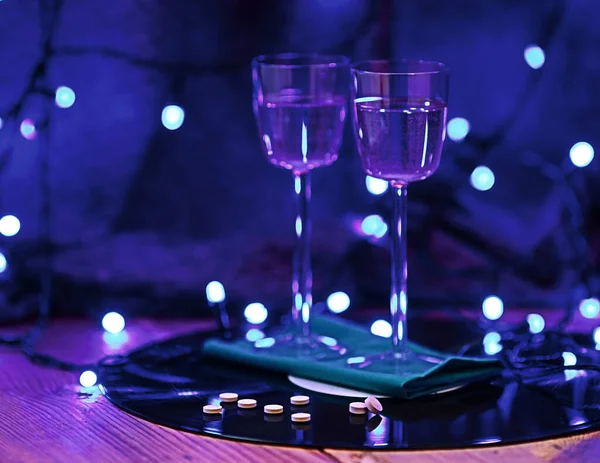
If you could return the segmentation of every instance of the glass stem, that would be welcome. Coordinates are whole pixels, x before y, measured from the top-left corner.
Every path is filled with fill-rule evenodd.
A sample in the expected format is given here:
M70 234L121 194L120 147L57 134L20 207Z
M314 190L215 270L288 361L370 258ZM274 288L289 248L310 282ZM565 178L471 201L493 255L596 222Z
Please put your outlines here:
M393 353L398 357L403 357L408 353L407 336L407 214L407 185L393 185L393 215L390 229L391 245L391 293L390 304L392 332Z
M296 215L295 222L296 244L293 260L292 277L293 308L292 314L298 340L310 337L310 312L312 304L312 275L310 253L311 226L309 214L309 207L311 195L310 176L309 172L294 174L295 188L295 211Z

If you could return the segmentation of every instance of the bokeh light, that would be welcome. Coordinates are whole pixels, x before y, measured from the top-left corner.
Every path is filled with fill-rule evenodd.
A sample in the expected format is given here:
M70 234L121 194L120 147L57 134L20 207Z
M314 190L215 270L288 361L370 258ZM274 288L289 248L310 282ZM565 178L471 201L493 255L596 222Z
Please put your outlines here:
M20 127L20 131L23 137L29 140L32 140L36 138L36 129L34 124L32 120L30 119L26 119L21 123Z
M179 106L175 105L168 105L163 109L161 119L162 123L164 127L170 130L175 130L181 127L184 121L185 117L185 113L183 109Z
M386 223L380 215L373 214L368 216L364 218L361 224L361 230L365 235L372 236L379 238L383 237L387 232L388 228Z
M225 289L222 283L218 281L212 281L207 284L206 289L206 296L209 303L220 303L224 301L226 297Z
M532 334L536 334L540 333L544 330L545 326L545 320L541 315L534 313L528 315L526 320L529 325L529 330Z
M593 332L593 338L594 342L598 345L600 345L600 327L596 327Z
M247 305L244 311L244 315L249 324L261 324L265 322L268 316L268 311L266 307L261 303L255 302Z
M447 125L447 134L450 139L456 142L462 142L468 134L470 130L470 124L468 120L461 117L457 117L450 120Z
M524 58L527 63L531 68L536 69L540 69L544 65L545 61L545 54L542 48L536 45L530 45L525 48L524 53Z
M87 388L89 388L95 386L97 381L97 377L96 373L90 370L89 370L82 372L80 376L79 381L82 387Z
M247 340L251 342L255 342L264 338L265 336L264 332L258 329L254 328L253 328L249 330L248 330L245 336Z
M495 182L495 176L493 172L489 167L485 166L478 166L472 171L470 178L470 182L473 187L474 188L480 191L486 191L490 190L493 186Z
M571 352L563 352L562 354L564 365L565 366L571 366L576 365L577 361L576 355Z
M0 273L2 273L7 270L8 264L7 260L4 254L0 252Z
M0 234L7 237L11 237L16 235L20 230L21 225L19 219L13 215L6 215L0 219Z
M71 88L65 86L61 86L56 89L55 98L55 102L58 107L66 109L71 107L75 102L76 98L75 93Z
M328 296L326 303L329 310L334 313L341 313L348 309L350 305L350 297L345 292L341 291L337 291Z
M370 329L371 333L374 335L386 338L390 338L392 335L392 328L391 324L387 321L382 319L380 319L373 322Z
M593 147L589 143L585 142L577 142L570 148L569 155L571 162L577 167L582 168L588 166L592 161L594 157L595 153Z
M371 176L366 176L365 181L367 190L374 195L379 195L383 194L388 190L389 186L389 182L385 180L376 178Z
M590 298L582 300L579 306L579 310L582 316L589 319L597 317L600 313L600 301L596 298Z
M105 314L102 320L102 325L106 332L113 334L119 333L123 331L125 327L125 321L124 317L120 314L113 311Z
M491 295L485 298L482 304L482 310L483 314L487 319L492 320L498 320L503 314L504 310L504 306L503 302L499 297Z

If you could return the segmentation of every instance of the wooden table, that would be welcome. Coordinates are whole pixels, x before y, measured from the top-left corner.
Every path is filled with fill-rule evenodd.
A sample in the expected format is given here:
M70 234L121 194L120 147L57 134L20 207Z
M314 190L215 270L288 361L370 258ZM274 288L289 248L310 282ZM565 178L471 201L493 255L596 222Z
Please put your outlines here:
M78 386L78 375L32 365L16 350L0 348L0 463L25 462L95 462L220 462L346 462L350 463L403 462L467 463L494 462L600 462L600 432L522 445L484 448L474 450L369 452L365 451L307 450L239 443L180 432L152 424L133 417L112 406L96 389L90 394ZM127 351L147 342L202 328L203 322L137 320L129 323L126 336L112 343L105 342L101 328L84 321L59 321L52 324L39 344L40 350L69 361L94 362L106 354Z

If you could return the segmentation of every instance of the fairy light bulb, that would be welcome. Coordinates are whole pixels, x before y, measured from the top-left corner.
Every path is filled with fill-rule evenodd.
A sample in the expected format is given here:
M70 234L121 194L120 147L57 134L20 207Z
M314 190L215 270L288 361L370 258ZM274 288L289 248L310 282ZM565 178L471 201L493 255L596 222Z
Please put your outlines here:
M95 386L97 382L97 377L96 373L90 370L89 370L82 372L80 376L79 381L82 387L87 388L89 388Z

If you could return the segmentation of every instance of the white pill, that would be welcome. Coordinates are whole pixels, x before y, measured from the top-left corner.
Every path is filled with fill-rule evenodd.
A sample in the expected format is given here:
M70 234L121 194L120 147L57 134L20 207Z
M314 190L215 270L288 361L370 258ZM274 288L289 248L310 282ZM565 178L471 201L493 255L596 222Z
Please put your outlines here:
M238 407L241 408L248 409L255 408L257 404L257 401L253 399L242 399L238 401Z
M367 413L367 406L362 402L353 402L349 404L349 412L353 414L357 414L361 415Z
M283 413L283 406L276 404L271 404L269 405L265 405L264 408L264 413L269 414L278 414Z
M291 404L294 405L306 405L310 403L310 398L307 396L303 395L300 395L296 396L292 396L290 399Z
M225 392L220 394L219 397L222 402L236 402L238 399L238 394L234 393Z
M310 421L311 417L312 416L308 413L295 413L291 415L291 420L294 422L306 422Z
M214 405L208 404L210 405L205 405L203 408L203 412L207 414L220 414L222 411L222 407L219 405Z
M370 396L366 398L364 402L368 410L372 413L376 414L380 414L381 413L383 409L382 405L379 400L374 397Z

